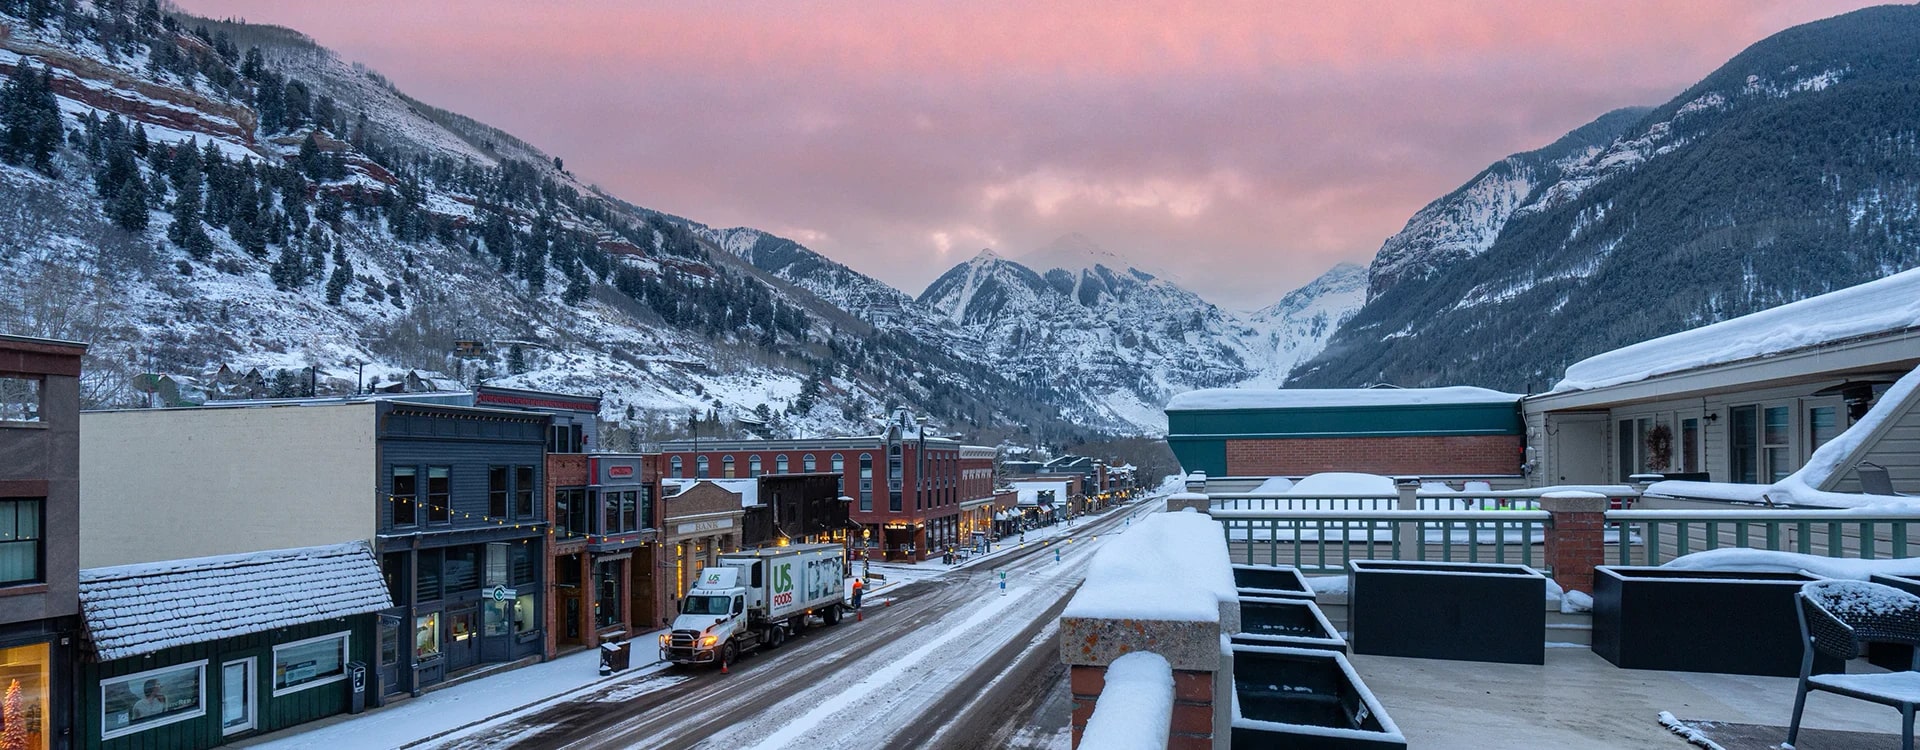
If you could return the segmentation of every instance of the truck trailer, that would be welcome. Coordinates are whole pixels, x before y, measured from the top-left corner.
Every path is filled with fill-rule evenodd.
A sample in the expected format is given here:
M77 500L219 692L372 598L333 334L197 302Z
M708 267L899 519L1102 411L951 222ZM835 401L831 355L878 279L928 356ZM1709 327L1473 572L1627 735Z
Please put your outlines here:
M826 625L836 625L843 615L845 579L845 550L838 544L807 544L722 554L716 564L703 569L681 603L681 609L668 632L660 636L660 659L676 664L728 663L738 656L761 647L776 647L807 623L807 617L818 615Z

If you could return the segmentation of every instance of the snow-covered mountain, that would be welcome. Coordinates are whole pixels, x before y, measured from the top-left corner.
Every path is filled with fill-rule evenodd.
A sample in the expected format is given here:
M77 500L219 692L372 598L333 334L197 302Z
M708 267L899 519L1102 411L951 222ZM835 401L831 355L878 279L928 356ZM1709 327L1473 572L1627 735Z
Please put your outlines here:
M1790 28L1756 43L1659 108L1612 112L1544 149L1507 158L1419 212L1377 254L1366 306L1337 332L1325 351L1293 372L1293 383L1326 388L1386 382L1407 386L1472 384L1514 391L1550 385L1567 363L1616 347L1759 310L1920 266L1920 148L1913 137L1912 113L1920 108L1920 6L1882 6Z
M1325 337L1360 304L1366 275L1359 267L1345 264L1266 309L1245 317L1219 308L1173 282L1146 271L1078 234L1070 234L1016 261L987 249L937 278L917 300L962 334L969 347L1022 383L1049 382L1066 391L1086 393L1106 416L1157 429L1164 428L1163 404L1171 395L1191 389L1249 383L1277 386L1294 363L1317 352Z
M1321 353L1337 329L1356 313L1365 302L1369 281L1367 268L1351 263L1341 263L1310 283L1289 293L1275 304L1250 314L1246 320L1258 343L1248 346L1255 351L1269 353L1270 360L1255 377L1241 384L1246 387L1283 385L1287 376L1296 366Z

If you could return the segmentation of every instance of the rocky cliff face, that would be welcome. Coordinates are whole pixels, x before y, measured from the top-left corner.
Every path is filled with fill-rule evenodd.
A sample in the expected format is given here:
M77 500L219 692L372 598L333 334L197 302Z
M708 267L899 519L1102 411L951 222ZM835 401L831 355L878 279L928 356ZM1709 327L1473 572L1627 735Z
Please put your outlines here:
M1545 150L1510 157L1425 209L1376 257L1368 304L1334 335L1324 353L1294 371L1295 384L1341 387L1386 381L1405 386L1471 384L1514 390L1545 387L1566 364L1601 351L1862 282L1920 264L1920 160L1909 117L1920 105L1920 7L1877 7L1789 29L1753 45L1680 96L1643 114L1613 112Z

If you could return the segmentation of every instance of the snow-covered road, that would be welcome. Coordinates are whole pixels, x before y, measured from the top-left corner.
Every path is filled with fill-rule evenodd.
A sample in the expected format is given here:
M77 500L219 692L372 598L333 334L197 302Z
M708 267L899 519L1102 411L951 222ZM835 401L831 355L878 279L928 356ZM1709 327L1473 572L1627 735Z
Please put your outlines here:
M447 735L419 747L467 749L508 745L527 748L726 748L1065 747L1066 715L1057 696L1065 671L1059 666L1054 620L1079 582L1101 535L1123 530L1129 514L1159 507L1160 497L1077 521L1071 532L1027 544L985 560L875 592L862 620L815 628L779 648L743 657L726 676L708 669L679 669L585 693ZM1006 572L1006 593L999 590L1000 572Z

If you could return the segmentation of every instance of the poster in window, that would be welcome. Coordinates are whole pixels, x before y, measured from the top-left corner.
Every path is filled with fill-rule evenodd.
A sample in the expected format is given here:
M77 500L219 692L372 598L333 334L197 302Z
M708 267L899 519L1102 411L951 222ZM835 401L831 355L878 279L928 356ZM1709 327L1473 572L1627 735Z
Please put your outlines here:
M160 725L204 715L203 688L205 660L191 664L161 668L119 678L101 681L102 737L115 737Z
M282 691L306 685L330 681L343 677L348 645L348 634L343 632L274 648L274 690Z

